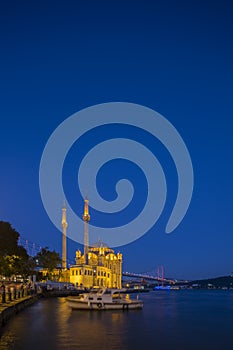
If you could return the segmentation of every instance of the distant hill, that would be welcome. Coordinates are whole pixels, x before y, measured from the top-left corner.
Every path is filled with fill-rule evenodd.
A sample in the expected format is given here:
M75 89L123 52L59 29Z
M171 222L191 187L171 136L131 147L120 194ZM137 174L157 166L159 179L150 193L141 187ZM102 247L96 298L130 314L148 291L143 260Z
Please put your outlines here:
M222 288L224 287L229 288L233 288L233 276L221 276L221 277L206 279L199 280L195 280L188 282L189 287L190 286L195 285L198 287L198 286L201 288L211 288L212 286L216 288Z

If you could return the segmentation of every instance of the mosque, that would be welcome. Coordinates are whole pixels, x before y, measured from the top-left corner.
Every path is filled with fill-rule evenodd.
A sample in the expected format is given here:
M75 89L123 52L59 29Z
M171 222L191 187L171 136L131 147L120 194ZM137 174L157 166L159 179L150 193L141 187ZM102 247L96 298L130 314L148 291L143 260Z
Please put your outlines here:
M122 288L122 254L120 253L115 254L113 249L109 248L104 242L99 241L91 246L89 246L89 223L90 219L88 203L87 197L84 201L84 211L83 215L84 227L84 250L83 255L80 250L77 250L75 259L76 263L67 269L66 239L66 234L68 225L66 215L66 207L62 207L62 270L67 279L76 286L82 288L99 287L118 288Z

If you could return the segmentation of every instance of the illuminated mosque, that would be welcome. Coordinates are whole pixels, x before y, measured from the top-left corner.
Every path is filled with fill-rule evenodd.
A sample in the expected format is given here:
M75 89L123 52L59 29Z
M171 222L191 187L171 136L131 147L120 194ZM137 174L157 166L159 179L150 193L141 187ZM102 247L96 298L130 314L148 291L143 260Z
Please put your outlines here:
M68 225L66 217L66 207L62 207L62 269L65 275L69 276L69 281L77 287L84 288L97 287L120 288L122 287L122 254L120 253L115 254L113 249L109 248L104 242L99 241L91 246L89 246L89 223L90 219L88 203L87 197L84 201L84 212L83 216L84 226L84 250L83 255L80 250L76 250L76 259L75 257L76 264L70 266L68 271L67 268L66 245L66 233Z

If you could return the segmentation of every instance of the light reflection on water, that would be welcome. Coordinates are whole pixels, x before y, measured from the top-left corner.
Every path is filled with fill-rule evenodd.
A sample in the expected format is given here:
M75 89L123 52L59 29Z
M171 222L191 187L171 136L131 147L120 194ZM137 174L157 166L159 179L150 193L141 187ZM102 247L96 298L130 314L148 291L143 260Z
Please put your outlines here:
M214 350L232 350L233 340L232 336L233 322L233 291L157 291L139 295L144 301L144 310L119 310L113 311L109 310L103 311L72 310L68 307L65 298L43 299L23 311L7 322L1 331L0 350L27 350L48 349L55 350L78 349L87 350L91 349L106 350L125 350L151 348L160 348L167 350L178 348L182 350L202 350L210 348Z
M64 298L53 299L41 300L32 306L22 312L9 321L2 330L3 332L0 345L1 350L15 349L20 350L31 349L35 350L40 349L74 349L81 348L85 350L94 348L101 349L125 349L124 338L125 333L124 324L126 321L126 313L121 310L111 311L96 311L76 310L72 311L68 306ZM132 310L134 314L136 310Z
M58 343L71 349L73 347L79 347L83 349L97 348L98 349L123 349L124 345L123 341L124 339L122 330L117 329L119 325L123 326L124 320L124 315L122 311L108 311L100 312L96 311L76 310L72 311L68 308L64 299L59 299L59 309L58 307L56 316L57 322L57 335Z

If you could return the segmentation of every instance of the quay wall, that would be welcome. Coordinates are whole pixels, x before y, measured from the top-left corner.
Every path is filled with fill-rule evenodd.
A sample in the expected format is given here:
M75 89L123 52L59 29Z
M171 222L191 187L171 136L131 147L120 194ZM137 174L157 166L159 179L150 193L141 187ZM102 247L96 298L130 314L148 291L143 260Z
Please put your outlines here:
M38 295L31 295L33 296L28 296L23 299L19 300L17 300L3 307L0 307L0 328L13 316L28 306L31 305L37 301L39 297Z

